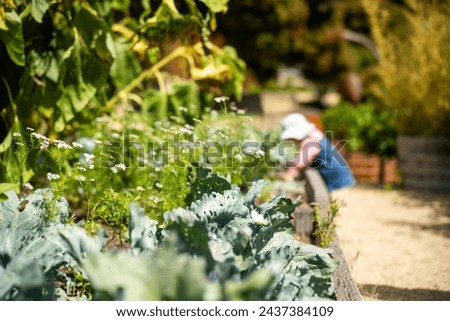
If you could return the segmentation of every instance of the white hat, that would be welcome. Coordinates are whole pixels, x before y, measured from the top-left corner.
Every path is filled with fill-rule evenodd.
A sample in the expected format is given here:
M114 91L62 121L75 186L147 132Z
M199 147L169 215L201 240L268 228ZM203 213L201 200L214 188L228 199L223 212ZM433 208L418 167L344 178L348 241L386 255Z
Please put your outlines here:
M280 136L281 140L294 139L301 140L305 138L315 129L315 125L307 120L303 114L297 113L292 113L287 116L282 120L281 125L281 132Z

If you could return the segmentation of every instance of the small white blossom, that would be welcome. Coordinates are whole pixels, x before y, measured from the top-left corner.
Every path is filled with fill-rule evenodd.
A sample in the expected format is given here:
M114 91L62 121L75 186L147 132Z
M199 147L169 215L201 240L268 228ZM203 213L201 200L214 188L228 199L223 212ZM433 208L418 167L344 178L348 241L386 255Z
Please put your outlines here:
M265 154L263 150L259 149L255 152L255 155L259 157L263 157Z
M27 182L28 183L24 183L23 186L24 188L30 190L34 190L34 189L33 185Z
M30 127L26 127L27 130L31 132L34 132L34 129Z
M256 223L258 225L268 225L268 221L259 213L255 210L252 210L251 213L251 217L255 224Z
M38 133L32 132L31 135L32 136L39 139L46 141L49 141L49 138L45 136Z
M47 178L49 181L54 180L56 180L60 178L60 175L49 172L48 174L47 172Z
M161 202L161 198L160 198L156 196L150 196L149 199L155 203L157 203Z
M243 160L243 156L241 154L237 154L233 157L240 162Z
M73 149L73 147L72 147L65 142L60 140L54 140L54 142L56 145L58 149Z
M95 155L87 153L84 153L83 155L85 158L87 163L92 162L95 157Z
M95 139L94 142L98 144L102 144L103 142L99 140Z
M192 134L193 132L193 131L184 127L183 126L180 130L181 133L188 134Z
M237 109L237 114L243 115L247 112L245 110L239 109L238 111Z
M82 182L86 181L86 177L82 175L78 175L74 178L77 180L81 182Z
M123 171L127 170L126 169L126 168L125 164L121 163L120 163L116 165L115 166L115 167L122 170Z
M95 155L87 153L82 154L84 155L85 159L89 169L94 169L94 165L93 160L95 157Z
M49 146L49 142L48 140L44 140L41 142L40 149L42 150L46 150Z
M144 187L140 186L137 186L136 189L136 191L140 192L145 191Z
M223 96L219 97L216 97L214 98L215 102L220 103L224 103L228 101L229 101L229 97Z
M187 112L186 113L188 112L188 108L181 106L179 106L178 109L183 112Z
M83 148L85 147L81 144L77 142L72 142L72 146L76 148Z
M20 137L23 135L19 134L21 133L15 132L13 133L13 137Z
M163 188L163 185L161 183L157 183L154 185L158 188Z

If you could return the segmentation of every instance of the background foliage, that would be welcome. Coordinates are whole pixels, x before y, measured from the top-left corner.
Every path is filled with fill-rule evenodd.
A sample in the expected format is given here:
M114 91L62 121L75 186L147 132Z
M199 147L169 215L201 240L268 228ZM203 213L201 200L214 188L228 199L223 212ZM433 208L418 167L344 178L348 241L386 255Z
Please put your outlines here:
M400 134L411 135L450 136L449 126L450 116L450 103L448 97L450 90L450 6L449 0L437 1L423 1L410 0L397 3L390 1L363 1L365 7L370 18L372 35L379 49L381 58L377 69L380 87L375 92L377 97L396 111L395 119Z

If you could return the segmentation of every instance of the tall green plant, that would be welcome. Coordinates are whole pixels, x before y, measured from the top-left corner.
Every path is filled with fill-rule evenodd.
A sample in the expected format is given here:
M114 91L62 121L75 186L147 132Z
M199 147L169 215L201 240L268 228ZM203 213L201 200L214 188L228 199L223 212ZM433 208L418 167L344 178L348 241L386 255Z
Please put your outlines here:
M450 121L450 103L448 96L450 89L450 4L449 0L439 1L430 1L408 0L400 5L385 1L376 1L364 0L363 2L370 19L372 34L380 53L380 62L378 66L381 88L377 95L396 111L396 120L399 133L407 135L441 135L450 136L450 130L448 125Z
M115 1L111 2L98 0L80 1L12 1L0 2L0 59L2 63L0 74L0 105L1 111L0 134L0 154L11 146L13 131L26 126L35 128L39 133L57 136L62 132L70 133L84 122L93 122L95 118L105 112L114 112L117 106L140 106L145 104L139 94L146 87L159 86L160 91L170 96L171 106L157 102L165 111L165 116L178 113L179 104L186 101L185 97L193 96L192 86L200 88L210 81L224 90L224 94L240 96L242 85L242 76L245 65L232 50L217 48L208 39L210 31L216 28L216 14L227 12L227 1L195 0L184 0L184 10L179 10L173 0L162 0L155 9L146 0L138 4L127 1ZM186 77L196 82L187 87L173 86L173 91L164 81L164 68L178 60L185 60L187 64ZM199 116L201 102L196 99L189 99L190 118ZM179 43L168 50L167 43Z

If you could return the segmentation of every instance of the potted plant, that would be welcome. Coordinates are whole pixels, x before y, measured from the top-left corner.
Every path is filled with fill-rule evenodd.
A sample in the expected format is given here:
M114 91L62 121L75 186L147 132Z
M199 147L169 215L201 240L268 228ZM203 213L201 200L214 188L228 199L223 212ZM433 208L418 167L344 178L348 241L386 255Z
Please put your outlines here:
M450 3L446 1L427 1L409 0L401 4L384 1L375 1L365 0L363 2L370 19L372 34L380 53L380 60L377 68L381 85L378 94L395 112L395 119L398 132L397 149L404 185L408 187L441 190L450 190L450 149L449 145L450 131L450 101L448 97L450 90Z

